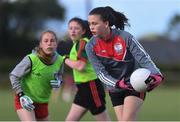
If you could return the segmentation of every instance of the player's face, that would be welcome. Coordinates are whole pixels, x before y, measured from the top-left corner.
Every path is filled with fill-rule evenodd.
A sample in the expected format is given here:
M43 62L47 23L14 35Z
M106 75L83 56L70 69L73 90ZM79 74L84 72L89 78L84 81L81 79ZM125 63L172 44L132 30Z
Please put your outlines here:
M68 26L68 32L69 36L73 42L74 41L79 40L85 32L84 31L79 23L75 21L71 21Z
M88 21L91 32L94 36L102 37L106 37L108 30L109 29L108 22L105 22L101 20L100 15L89 15L88 17Z
M45 33L44 33L41 40L40 44L40 48L42 49L45 54L49 55L53 54L56 50L57 46L57 41L55 37L52 33L47 33L49 32Z

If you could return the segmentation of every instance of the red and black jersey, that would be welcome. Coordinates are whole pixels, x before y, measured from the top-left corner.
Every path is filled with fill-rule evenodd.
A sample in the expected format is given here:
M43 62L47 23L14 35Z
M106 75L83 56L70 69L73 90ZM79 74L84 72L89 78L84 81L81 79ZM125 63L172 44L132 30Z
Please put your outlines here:
M111 41L107 42L106 42L101 39L97 38L96 40L96 44L93 49L98 58L105 67L105 69L108 73L108 74L117 79L121 79L123 77L128 77L132 72L134 68L134 60L133 56L128 52L130 51L126 49L126 44L124 40L119 36L115 35L113 39Z
M133 36L127 32L121 30L113 29L112 32L112 36L111 40L106 41L97 37L92 37L91 39L86 46L86 52L91 63L92 63L95 70L99 79L108 86L111 87L115 87L116 82L123 78L127 81L128 81L130 76L135 69L142 67L149 69L152 73L157 74L161 74L159 70L152 61L150 57L146 52L144 49L137 40L135 40Z

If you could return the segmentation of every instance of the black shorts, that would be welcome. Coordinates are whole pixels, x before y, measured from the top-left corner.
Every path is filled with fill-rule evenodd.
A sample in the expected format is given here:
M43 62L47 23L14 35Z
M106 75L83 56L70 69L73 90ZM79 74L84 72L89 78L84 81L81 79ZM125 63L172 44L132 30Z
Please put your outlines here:
M128 90L121 90L123 91L113 92L109 91L109 96L110 94L111 101L113 105L114 108L114 106L123 105L124 103L124 101L125 97L130 96L135 96L143 100L145 100L146 93L142 93L134 91Z
M105 93L103 85L102 85L100 80L96 79L86 83L77 84L78 91L77 92L75 96L74 103L83 107L87 109L94 115L96 115L103 112L106 109L105 104Z

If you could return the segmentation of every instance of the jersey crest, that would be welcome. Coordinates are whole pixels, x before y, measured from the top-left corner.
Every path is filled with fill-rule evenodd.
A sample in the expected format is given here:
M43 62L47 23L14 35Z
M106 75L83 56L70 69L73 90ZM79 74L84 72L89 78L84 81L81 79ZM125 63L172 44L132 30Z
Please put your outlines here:
M121 61L124 60L124 59L126 55L126 44L124 40L120 37L119 36L115 36L113 40L109 42L106 42L100 39L97 39L97 42L94 48L94 49L96 53L96 55L98 55L102 57L108 58L112 58L117 61Z
M114 49L117 54L121 54L123 50L123 47L121 43L115 43L114 45Z

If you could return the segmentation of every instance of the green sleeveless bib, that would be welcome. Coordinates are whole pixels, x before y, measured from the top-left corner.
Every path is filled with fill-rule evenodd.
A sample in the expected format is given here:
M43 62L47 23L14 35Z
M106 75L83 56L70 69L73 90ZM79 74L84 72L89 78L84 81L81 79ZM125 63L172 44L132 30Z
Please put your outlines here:
M89 61L88 59L84 70L83 71L79 71L75 69L73 69L73 73L74 79L76 83L79 83L90 82L88 81L93 80L97 78L96 74L92 66ZM76 62L78 54L76 53L78 53L76 48L78 43L77 41L73 46L70 53L70 58L71 60L75 60ZM79 41L83 40L87 42L90 41L86 38L84 38Z
M38 57L36 54L31 54L29 55L28 55L32 62L32 68L31 72L24 77L21 81L22 88L24 93L31 98L34 102L43 103L47 103L49 100L52 88L49 81L54 79L54 73L58 72L63 62L63 57L59 55L57 59L53 64L49 65L44 64Z

